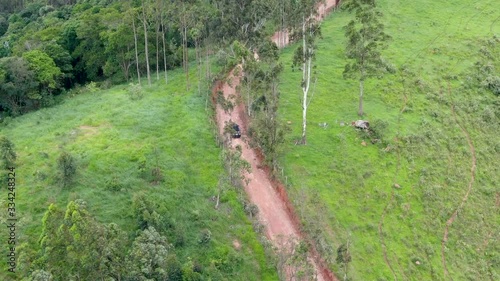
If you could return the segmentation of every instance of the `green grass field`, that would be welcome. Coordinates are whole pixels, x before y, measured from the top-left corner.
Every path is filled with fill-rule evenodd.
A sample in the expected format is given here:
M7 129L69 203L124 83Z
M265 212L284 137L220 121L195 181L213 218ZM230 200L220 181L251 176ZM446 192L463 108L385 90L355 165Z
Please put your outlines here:
M277 280L277 275L243 210L236 191L230 190L222 194L220 210L214 210L215 202L210 198L217 194L217 184L220 177L225 173L220 155L222 150L216 144L209 111L205 111L205 96L198 95L195 80L189 92L185 91L185 77L181 71L169 72L169 83L157 82L150 88L144 87L144 98L132 102L127 93L128 84L92 93L85 92L65 98L62 103L51 108L47 108L13 119L6 125L2 124L0 134L8 137L15 145L18 158L16 165L17 189L16 203L19 220L17 234L18 244L27 243L31 249L37 249L42 217L50 203L55 203L64 210L68 201L80 198L88 202L90 212L102 223L115 222L133 238L137 225L131 205L133 196L138 193L143 193L157 205L158 211L173 227L165 234L171 243L183 239L183 246L174 249L182 264L191 259L208 268L219 263L224 265L222 272L225 280ZM73 185L63 189L56 180L57 168L56 160L62 151L67 151L77 159L77 174ZM165 179L155 186L147 177L157 162ZM211 230L212 238L209 244L201 245L197 242L203 229ZM14 275L5 276L6 269L1 271L0 280L16 279ZM2 208L6 207L7 191L1 194ZM236 239L242 246L238 251L232 244ZM2 237L7 237L6 230L1 228ZM3 221L7 212L1 211ZM143 163L144 171L138 166ZM6 265L2 261L2 270Z
M348 268L348 276L353 280L500 280L500 181L498 165L500 157L498 97L483 89L468 89L464 86L472 72L484 42L500 32L499 13L494 1L384 1L378 3L385 16L386 32L394 38L383 56L398 69L404 65L408 71L385 76L382 80L369 80L365 88L365 120L383 120L387 125L382 143L375 144L352 127L339 125L359 119L357 112L359 87L356 81L342 79L345 64L343 27L352 16L342 11L333 12L322 25L323 39L319 40L316 60L317 82L313 99L308 112L308 141L306 146L295 146L293 141L300 137L302 112L299 101L301 73L290 68L295 45L285 49L282 58L285 68L280 87L282 93L280 113L283 120L291 122L292 130L281 160L289 190L305 227L339 276L343 276L343 269L335 261L337 247L349 241L352 260ZM449 237L443 248L447 274L443 263L442 244L446 223L466 195L471 177L472 154L465 135L459 124L469 133L477 158L475 177L470 193L449 230ZM330 124L326 129L317 125L323 122ZM452 105L457 113L456 120L451 112ZM497 76L499 65L496 57ZM402 188L393 188L396 183Z

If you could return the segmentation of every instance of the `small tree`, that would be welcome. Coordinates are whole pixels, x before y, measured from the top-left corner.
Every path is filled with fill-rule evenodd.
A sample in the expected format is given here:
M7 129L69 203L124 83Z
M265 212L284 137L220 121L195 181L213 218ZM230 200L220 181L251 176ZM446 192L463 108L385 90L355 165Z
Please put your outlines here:
M17 155L14 150L14 144L6 137L1 135L0 140L0 151L1 155L0 156L4 166L6 168L12 167L17 157Z
M266 162L271 168L273 172L276 172L278 155L280 146L285 142L285 134L287 131L287 126L281 122L278 116L278 111L280 95L278 87L279 85L279 75L283 69L282 65L275 62L269 67L269 70L263 73L264 78L260 79L261 88L263 89L262 104L254 103L256 111L255 115L256 119L252 122L251 133L252 138L256 141L264 153Z
M35 270L31 275L31 279L29 280L36 281L53 281L53 277L52 274L43 270Z
M67 152L62 152L58 159L57 158L58 164L58 166L60 177L63 187L67 187L72 181L74 176L76 173L76 163L72 155Z
M359 97L359 103L358 116L364 115L363 104L364 86L364 82L367 78L376 77L381 77L383 73L391 69L389 65L382 59L381 52L387 48L387 42L392 38L384 32L384 24L379 21L383 15L376 7L375 0L350 0L343 4L347 11L354 12L355 16L344 28L347 40L346 49L346 57L352 61L345 65L344 74L344 78L358 79L360 92Z
M241 183L246 183L246 178L242 173L247 172L245 173L250 173L251 167L249 163L241 158L242 152L242 148L239 144L233 149L224 149L222 154L222 158L227 168L228 172L228 177L224 179L227 180L232 186L237 186Z
M343 266L344 274L344 280L347 280L348 266L348 262L349 264L352 260L349 248L350 241L348 239L347 244L341 244L337 250L337 255L336 262L339 264Z

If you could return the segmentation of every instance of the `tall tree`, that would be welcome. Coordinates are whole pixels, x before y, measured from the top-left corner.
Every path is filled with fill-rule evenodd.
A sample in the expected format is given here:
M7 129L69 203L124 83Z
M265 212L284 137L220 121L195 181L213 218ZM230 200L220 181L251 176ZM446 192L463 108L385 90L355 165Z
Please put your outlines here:
M293 8L294 18L297 19L292 24L293 32L291 36L291 40L301 40L301 44L296 50L293 61L293 66L298 66L302 71L302 79L300 84L302 91L301 97L302 115L302 133L300 143L305 145L306 143L307 111L314 93L310 93L312 81L314 75L313 68L313 61L315 57L315 52L317 47L315 42L317 37L321 36L320 27L316 17L317 11L317 6L320 1L316 0L302 0L295 3Z
M269 11L272 10L274 1L262 0L242 0L238 1L228 0L217 0L215 2L217 6L218 14L214 22L214 25L212 29L215 36L222 43L226 43L227 44L237 40L241 42L245 45L251 46L261 41L265 35L263 33L265 23L274 15Z
M165 5L165 1L160 1L160 24L162 43L163 58L164 68L164 73L165 83L168 83L167 63L166 48L166 38L165 40L167 26L167 22L169 22L165 19L168 18L168 10L171 6Z
M37 91L38 83L34 72L30 70L28 62L24 58L14 57L8 57L0 59L0 80L4 80L0 84L0 106L12 115L17 115L23 113L37 102L40 98Z
M345 65L344 74L344 78L358 79L359 83L359 102L358 115L363 117L364 113L363 103L364 89L364 83L367 78L376 77L381 77L384 72L392 71L391 67L382 57L381 52L388 47L387 42L392 38L384 32L384 25L381 21L383 14L377 8L374 0L349 0L344 3L345 10L354 13L354 17L344 28L347 40L346 47L346 55L351 61Z
M33 50L23 54L23 58L25 58L29 65L30 69L34 72L37 79L41 86L50 91L55 89L58 84L60 78L62 74L60 70L56 65L53 59L45 53L39 50Z
M141 85L141 79L139 63L138 44L138 37L136 25L135 23L136 21L135 17L136 15L135 11L132 11L131 20L132 18L132 25L134 37L134 46L135 60L137 75L137 77L139 85Z
M104 65L106 61L105 45L100 35L106 28L102 22L102 14L93 12L92 10L88 10L83 13L82 14L76 31L79 42L72 54L73 58L80 58L77 61L76 70L81 72L85 76L83 80L97 80L102 77Z
M148 86L151 86L151 78L150 69L149 56L148 39L148 35L149 19L150 15L149 10L149 5L145 5L145 0L142 0L141 3L142 11L141 18L140 18L143 25L144 37L145 55L146 67L148 83Z
M112 224L108 227L101 224L94 219L87 209L85 201L79 199L69 202L64 213L54 205L50 205L42 220L42 234L40 240L41 251L40 256L36 264L52 274L55 280L110 280L108 279L119 280L125 271L125 246L126 238L116 225Z
M193 15L196 13L196 6L198 1L194 0L181 0L181 3L177 5L175 10L176 16L176 23L181 36L182 54L182 62L183 68L185 72L186 78L186 89L189 90L189 71L188 36L191 27L195 22L194 18L197 18Z
M252 136L263 150L267 164L271 167L273 173L277 171L277 160L279 153L279 148L282 143L284 143L284 138L286 131L285 125L279 120L278 111L280 95L278 87L279 85L279 74L283 71L283 66L276 61L270 63L269 69L262 72L262 76L257 76L259 81L262 83L263 95L254 103L255 115L256 115L255 119L252 123L252 128L255 129Z
M64 275L65 268L64 268L66 253L66 248L65 241L59 238L59 229L65 213L54 204L50 204L42 219L42 231L39 242L40 246L40 257L37 263L53 274L56 278L60 278Z
M109 77L110 76L121 71L125 80L128 80L130 76L130 68L133 62L133 32L127 18L123 16L122 12L116 9L108 9L109 11L103 16L103 23L107 26L107 30L102 32L101 35L102 40L106 42L105 47L107 60L103 70L105 75Z

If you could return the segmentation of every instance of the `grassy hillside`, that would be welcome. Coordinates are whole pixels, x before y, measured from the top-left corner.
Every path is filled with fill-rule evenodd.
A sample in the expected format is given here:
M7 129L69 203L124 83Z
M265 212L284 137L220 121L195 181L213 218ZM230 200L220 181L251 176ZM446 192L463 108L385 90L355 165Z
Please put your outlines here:
M494 41L492 64L498 76L499 58L498 36L500 32L499 14L494 1L397 1L383 0L378 4L385 15L386 31L394 38L384 56L401 71L378 80L368 81L365 90L365 116L383 136L382 141L372 145L370 137L341 122L349 123L357 119L358 85L356 81L342 79L345 64L343 27L352 16L343 11L333 12L322 25L323 39L319 40L316 63L318 80L308 114L308 142L306 146L295 146L294 142L300 135L302 113L299 101L301 73L290 68L295 45L284 50L282 60L286 66L282 79L281 117L291 123L293 130L281 160L292 197L305 226L338 273L344 271L335 261L338 245L349 243L352 259L347 274L354 280L449 280L498 280L500 276L500 181L498 166L499 155L499 98L473 81L479 70L473 65L482 59L479 52L486 50L486 40ZM448 241L442 243L447 223L458 208L458 214L449 227ZM318 125L323 122L330 124L326 129ZM473 153L477 159L473 168ZM466 134L470 135L471 148ZM471 183L471 168L474 176Z
M169 83L157 82L150 88L144 88L144 98L134 101L129 98L126 85L119 86L90 93L86 91L69 97L60 105L44 109L10 120L7 125L0 128L0 134L8 137L15 145L18 158L16 166L17 186L16 203L19 217L17 237L19 243L27 243L31 249L36 249L40 234L42 216L51 202L64 209L68 201L80 198L87 202L91 213L102 223L116 223L133 238L138 228L132 207L132 199L136 194L143 193L156 205L157 212L168 221L169 227L162 232L175 247L175 251L182 264L191 259L205 268L216 266L226 280L276 280L277 276L246 216L234 190L229 190L222 195L220 209L215 211L212 196L216 195L219 178L225 174L220 156L221 150L216 144L208 114L205 110L205 97L197 94L195 85L186 93L184 76L181 71L169 73ZM78 172L71 187L62 188L57 180L57 158L63 150L75 156ZM203 245L198 244L200 234L207 229L212 233L210 243ZM157 185L153 183L151 172L154 167L160 167L163 178ZM7 191L1 196L2 208L6 205ZM0 279L13 278L1 270ZM3 227L1 236L7 237Z

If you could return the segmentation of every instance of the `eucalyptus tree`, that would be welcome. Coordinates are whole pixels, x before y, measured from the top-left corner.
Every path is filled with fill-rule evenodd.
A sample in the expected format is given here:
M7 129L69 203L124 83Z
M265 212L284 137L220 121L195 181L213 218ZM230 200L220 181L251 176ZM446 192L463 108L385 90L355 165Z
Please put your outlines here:
M150 65L149 60L148 35L148 31L150 23L151 11L151 7L149 3L145 5L146 0L142 0L141 3L141 10L140 21L142 22L144 35L144 45L145 55L146 67L148 83L148 86L151 86L151 82Z
M292 3L292 15L289 24L292 32L290 38L293 41L302 41L295 53L293 60L293 67L299 67L302 72L302 78L300 83L302 92L300 98L302 110L302 134L299 143L306 144L307 111L311 102L313 95L311 92L311 85L314 83L313 78L315 74L313 71L314 66L313 63L317 47L316 40L321 34L320 26L317 17L317 7L321 1L317 0L301 0Z
M354 13L354 17L344 28L345 34L347 41L345 48L346 55L350 62L345 65L344 74L344 78L358 79L359 83L359 102L358 115L363 117L364 113L363 105L364 87L365 80L372 77L376 77L380 78L384 72L392 71L392 67L382 58L382 51L388 47L388 41L392 38L384 32L384 25L381 21L383 14L377 9L375 0L349 0L345 2L343 7L349 12Z

